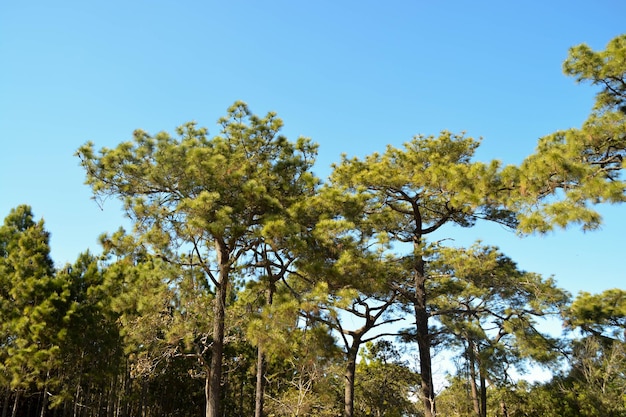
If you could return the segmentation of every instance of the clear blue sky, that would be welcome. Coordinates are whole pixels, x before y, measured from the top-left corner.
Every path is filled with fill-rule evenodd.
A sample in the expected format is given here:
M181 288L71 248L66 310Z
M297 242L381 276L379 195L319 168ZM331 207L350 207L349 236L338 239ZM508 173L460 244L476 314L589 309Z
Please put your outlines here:
M109 148L129 138L136 127L155 133L194 119L217 134L215 122L235 100L242 99L259 115L274 109L285 122L287 137L308 136L321 145L316 171L323 178L342 152L360 156L408 141L415 133L435 134L444 129L485 138L477 159L498 159L515 164L534 150L537 139L556 130L580 126L592 106L594 90L562 75L561 66L569 47L584 42L597 49L603 48L610 39L626 31L626 2L621 0L571 1L295 1L175 1L171 0L55 1L3 1L0 8L0 219L20 203L30 204L38 218L43 216L52 235L52 256L59 267L87 249L98 252L97 236L125 223L116 202L107 202L101 210L91 199L74 151L87 140ZM455 244L469 244L476 239L498 246L527 270L556 276L560 285L575 293L624 286L623 246L626 226L623 220L626 206L602 208L606 223L601 231L583 234L573 229L542 237L519 238L493 225L469 230L447 229Z

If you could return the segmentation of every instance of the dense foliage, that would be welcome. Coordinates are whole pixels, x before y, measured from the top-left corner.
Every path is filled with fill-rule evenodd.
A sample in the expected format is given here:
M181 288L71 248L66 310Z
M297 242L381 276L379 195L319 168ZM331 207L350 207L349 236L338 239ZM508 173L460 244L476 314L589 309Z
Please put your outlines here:
M119 197L134 228L101 236L102 254L81 253L73 264L54 268L45 224L25 205L13 208L0 228L0 405L2 417L33 416L257 416L626 416L626 290L612 289L599 294L582 293L573 298L552 280L521 269L496 247L479 243L465 248L446 246L445 224L468 228L486 220L520 232L541 232L574 224L594 230L601 220L593 204L622 202L626 197L623 174L626 145L626 36L619 36L599 53L583 45L573 48L563 68L567 74L601 87L594 110L581 128L558 132L540 139L537 151L517 167L473 160L481 141L444 131L439 136L418 136L401 147L359 158L343 157L325 183L312 174L317 148L308 138L290 141L279 133L283 123L272 113L259 118L241 101L230 107L217 136L191 122L178 129L175 136L136 131L131 141L98 151L88 142L77 153L96 198ZM554 371L551 380L532 384L512 378L531 366L546 366ZM440 354L452 365L443 387L436 383L433 357ZM570 332L564 337L543 331L541 324L546 317L560 321Z

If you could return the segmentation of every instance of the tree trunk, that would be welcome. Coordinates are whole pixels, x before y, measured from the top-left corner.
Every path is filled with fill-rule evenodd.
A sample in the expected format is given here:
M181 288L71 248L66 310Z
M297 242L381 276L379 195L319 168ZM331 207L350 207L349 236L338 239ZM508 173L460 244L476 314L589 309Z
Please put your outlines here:
M344 417L353 417L354 413L354 391L356 367L356 361L360 344L360 340L355 339L347 351L347 362L345 374L344 406Z
M255 401L255 417L263 417L264 400L265 380L265 355L262 346L259 345L257 355L257 367L256 378Z
M503 417L509 417L508 410L506 404L504 400L501 400L500 402L500 406L501 412Z
M245 415L244 411L245 397L245 387L246 383L245 378L246 374L242 374L242 379L239 384L239 402L238 406L239 410L239 414L237 414L241 416Z
M420 361L421 388L423 400L425 417L432 417L436 416L436 411L434 387L432 376L431 341L428 325L427 295L425 284L426 279L424 271L424 263L422 258L418 257L414 271L415 279L415 292L414 307L416 323L416 332Z
M266 366L265 355L263 348L259 343L257 357L257 373L256 378L255 401L255 417L263 417L265 385L265 370ZM271 281L267 293L266 304L270 307L273 303L273 297L275 289L275 282L271 276L270 278Z
M12 413L12 417L16 417L19 404L20 397L21 395L21 391L18 389L16 392L13 406Z
M83 372L79 373L79 377L78 381L76 385L76 388L74 396L73 413L73 417L78 417L78 409L80 401L80 397L82 378L82 373Z
M3 402L2 415L2 417L7 417L8 411L9 402L11 397L11 390L8 386L6 389L5 398Z
M34 402L35 401L27 400L26 405L27 403L26 410L26 415L29 416L35 414L37 409L33 412L32 409L34 403L35 403L36 408L38 405L39 404Z
M47 384L48 383L44 384L43 393L42 404L41 408L40 417L45 417L48 405L48 401L49 397L47 388Z
M474 410L475 415L479 417L482 415L481 410L479 398L479 390L477 386L476 361L476 355L474 342L468 338L468 346L467 350L468 358L469 372L469 376L468 381L470 385L471 394L471 398Z
M208 416L210 412L209 409L209 404L210 404L209 400L210 396L210 370L209 370L205 379L205 390L204 388L205 394L205 416Z
M114 377L110 379L109 391L107 397L106 413L107 417L114 417L114 413L116 400L117 388L117 384L118 378Z
M480 388L481 413L481 417L487 417L487 400L486 371L485 367L480 359L479 361Z
M230 268L229 261L229 252L227 246L223 241L216 239L216 246L217 260L219 267L219 274L214 303L214 315L213 338L211 349L211 361L209 378L207 412L206 417L219 417L221 394L221 381L224 341L225 318L226 298L227 294Z

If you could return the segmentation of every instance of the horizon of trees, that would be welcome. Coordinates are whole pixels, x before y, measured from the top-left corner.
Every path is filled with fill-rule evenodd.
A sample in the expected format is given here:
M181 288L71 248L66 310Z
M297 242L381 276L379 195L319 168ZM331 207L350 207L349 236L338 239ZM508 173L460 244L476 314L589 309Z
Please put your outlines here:
M96 198L119 197L134 228L101 236L102 254L82 253L73 264L56 269L50 257L49 234L27 204L12 209L0 229L0 376L2 417L33 416L346 416L626 416L626 290L612 289L598 294L580 293L574 298L550 279L521 269L495 246L479 242L467 248L446 246L443 225L471 227L480 222L494 222L523 234L548 231L574 224L591 231L601 225L594 204L623 202L626 197L623 175L626 152L626 35L618 36L599 53L582 44L572 48L563 68L566 74L601 87L590 116L581 128L556 132L539 140L537 150L518 166L473 160L480 141L444 131L437 136L417 136L400 148L391 147L363 158L341 158L325 182L312 173L318 146L305 137L292 142L280 134L282 121L273 113L257 117L244 102L235 102L219 122L222 131L214 137L193 122L180 126L175 135L135 131L131 141L97 151L89 142L76 151ZM444 351L453 357L457 368L439 393L433 381L433 354ZM535 363L553 369L553 379L533 384L511 379L511 370L521 371ZM570 333L561 339L543 332L539 324L546 316L559 318ZM412 325L398 330L393 323L406 320Z

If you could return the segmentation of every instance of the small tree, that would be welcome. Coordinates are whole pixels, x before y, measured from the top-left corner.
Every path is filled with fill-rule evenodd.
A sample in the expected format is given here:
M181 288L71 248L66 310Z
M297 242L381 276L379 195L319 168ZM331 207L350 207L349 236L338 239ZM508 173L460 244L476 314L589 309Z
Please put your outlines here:
M112 302L118 294L105 284L106 268L102 268L98 258L87 252L79 255L74 264L68 264L56 272L58 276L68 283L68 302L71 303L72 313L67 324L67 335L61 346L59 376L61 380L61 389L52 399L52 405L59 406L63 403L72 407L74 416L79 415L78 408L95 406L98 397L105 395L120 377L124 355L119 323L117 321L119 317L112 309Z
M539 330L539 320L549 316L558 317L568 300L568 294L557 287L552 279L544 279L539 275L519 270L514 262L495 248L477 244L468 249L440 248L434 260L429 266L439 278L433 285L432 292L435 296L432 303L432 314L440 323L440 333L450 346L459 347L475 415L485 417L487 413L487 385L503 386L509 383L508 367L515 367L519 371L524 371L523 362L529 359L543 363L550 363L557 359L561 346L557 339Z
M356 384L356 415L399 417L403 416L418 417L423 415L419 406L420 376L403 361L400 353L389 340L382 339L375 342L368 342L361 353L362 359L357 366L357 373L359 377Z
M377 241L373 227L364 211L366 206L361 195L345 195L340 188L325 185L311 202L311 207L307 212L311 218L305 241L307 245L293 251L299 255L295 263L298 267L291 276L296 284L296 292L307 318L321 322L330 328L343 346L345 360L344 381L344 417L354 416L354 395L358 354L362 345L370 341L394 334L378 330L403 319L397 312L399 293L390 282L404 271L393 260L386 259L385 252L390 246L384 242Z

